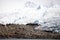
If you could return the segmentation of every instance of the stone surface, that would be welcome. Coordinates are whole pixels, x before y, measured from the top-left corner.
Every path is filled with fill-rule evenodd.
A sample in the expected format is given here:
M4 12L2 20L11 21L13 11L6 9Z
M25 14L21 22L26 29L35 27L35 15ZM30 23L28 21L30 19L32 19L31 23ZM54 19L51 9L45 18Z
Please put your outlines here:
M40 38L38 39L42 38L45 39L43 38L47 39L45 38L51 38L51 39L55 38L55 39L59 38L60 40L60 34L58 33L46 32L47 31L38 30L34 30L34 28L35 26L26 25L20 24L22 25L16 24L8 24L6 25L0 24L0 38L16 38L29 39L36 39Z

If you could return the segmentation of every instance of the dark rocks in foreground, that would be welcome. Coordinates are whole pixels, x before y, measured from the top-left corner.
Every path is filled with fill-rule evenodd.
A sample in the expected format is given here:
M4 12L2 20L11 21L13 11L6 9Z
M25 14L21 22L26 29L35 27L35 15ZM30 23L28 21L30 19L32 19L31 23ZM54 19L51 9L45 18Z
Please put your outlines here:
M34 26L39 26L39 24L35 23L28 23L25 25Z
M42 39L46 38L44 39L48 38L49 40L49 38L54 39L52 38L59 39L60 39L60 33L56 33L48 32L40 30L36 30L35 32L34 28L36 25L31 26L29 25L25 25L13 24L8 24L6 25L0 24L0 38L16 38L29 39L39 39L37 38L41 39L44 38Z

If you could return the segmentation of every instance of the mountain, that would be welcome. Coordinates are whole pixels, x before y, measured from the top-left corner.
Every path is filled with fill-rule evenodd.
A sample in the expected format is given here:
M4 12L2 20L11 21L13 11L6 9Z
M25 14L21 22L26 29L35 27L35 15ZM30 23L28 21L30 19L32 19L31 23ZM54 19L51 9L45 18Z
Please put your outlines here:
M1 24L10 24L11 23L11 24L14 23L14 24L27 24L27 23L37 23L37 24L41 24L42 25L42 28L45 28L46 27L46 29L45 30L48 29L50 27L56 26L55 24L58 24L58 26L60 25L60 21L59 21L60 19L59 18L60 18L60 14L59 13L60 13L60 1L58 0L56 2L55 0L39 0L37 1L37 0L21 0L19 1L19 0L12 1L12 0L8 1L9 0L3 1L1 0L0 4L1 4L1 7L0 7L1 9L0 9L0 22ZM39 27L36 28L39 29ZM56 16L58 16L56 17ZM42 29L42 30L44 30ZM47 27L46 26L47 26ZM59 28L59 27L58 28Z

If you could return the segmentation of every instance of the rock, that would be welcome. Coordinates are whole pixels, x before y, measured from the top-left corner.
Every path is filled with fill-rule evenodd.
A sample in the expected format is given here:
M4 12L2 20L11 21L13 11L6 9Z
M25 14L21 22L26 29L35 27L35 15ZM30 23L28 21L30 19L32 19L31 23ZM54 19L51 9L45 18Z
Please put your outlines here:
M25 25L13 24L9 24L8 26L4 27L5 26L0 26L0 38L17 38L30 39L35 39L40 38L38 39L43 38L52 38L50 39L56 38L54 39L59 38L60 40L60 33L56 33L48 32L40 30L35 31L33 27L34 26ZM6 27L7 27L7 28L6 29Z

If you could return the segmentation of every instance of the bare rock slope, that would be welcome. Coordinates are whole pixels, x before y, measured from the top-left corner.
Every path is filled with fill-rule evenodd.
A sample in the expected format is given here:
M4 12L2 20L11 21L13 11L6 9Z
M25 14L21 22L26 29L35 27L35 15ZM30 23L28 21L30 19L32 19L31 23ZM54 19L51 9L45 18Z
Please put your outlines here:
M53 33L44 31L38 30L34 30L34 28L36 25L35 26L33 25L34 26L28 25L24 25L20 24L22 25L16 24L8 24L6 25L0 24L0 38L18 38L29 39L27 38L31 39L29 38L34 39L40 38L38 39L43 38L53 38L58 39L59 38L60 40L60 34L58 33Z

